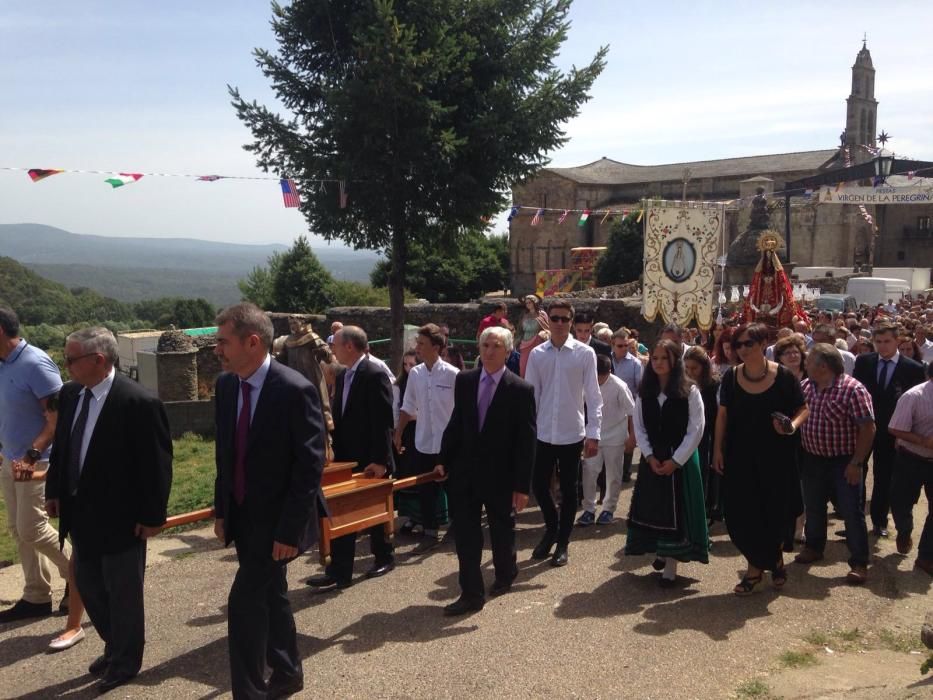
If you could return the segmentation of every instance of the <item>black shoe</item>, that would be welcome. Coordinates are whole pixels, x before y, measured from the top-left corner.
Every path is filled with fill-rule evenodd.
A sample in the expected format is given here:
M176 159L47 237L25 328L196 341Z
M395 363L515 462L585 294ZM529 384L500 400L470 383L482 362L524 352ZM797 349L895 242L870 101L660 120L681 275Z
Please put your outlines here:
M382 564L378 563L374 564L372 568L365 573L365 578L374 578L383 576L394 569L394 560L390 560Z
M834 532L835 536L839 538L843 538L843 539L847 537L847 533L845 529L841 529Z
M657 556L652 563L652 568L656 571L662 571L666 566L666 560Z
M484 600L467 598L461 596L458 600L444 607L442 612L446 616L456 616L481 611L484 606Z
M344 589L352 586L352 579L343 580L339 580L327 574L322 574L313 576L306 580L306 585L319 589L328 589L332 588L339 589Z
M549 557L551 548L553 547L556 541L556 535L545 533L544 537L534 549L532 553L532 559L545 559Z
M98 694L104 694L131 681L135 676L135 674L131 675L116 675L112 676L106 675L102 678L97 687Z
M629 473L623 473L622 480L623 483L626 483L631 482L631 474Z
M36 604L22 599L15 603L12 607L0 612L0 624L30 619L46 617L52 615L52 602Z
M64 592L63 597L59 604L58 609L59 614L63 615L67 615L69 611L69 584L66 583Z
M492 598L497 597L509 592L512 582L510 581L505 581L495 580L489 590L489 597Z
M564 566L568 564L568 560L567 545L562 545L558 544L551 559L551 566L558 567Z
M874 526L872 529L871 534L876 537L881 538L888 538L889 536L888 530L884 527L880 526Z
M268 700L275 700L288 697L299 692L304 689L303 675L283 677L273 674L268 683L266 696Z
M105 656L101 655L88 666L88 672L93 675L98 676L103 675L109 666L109 662Z

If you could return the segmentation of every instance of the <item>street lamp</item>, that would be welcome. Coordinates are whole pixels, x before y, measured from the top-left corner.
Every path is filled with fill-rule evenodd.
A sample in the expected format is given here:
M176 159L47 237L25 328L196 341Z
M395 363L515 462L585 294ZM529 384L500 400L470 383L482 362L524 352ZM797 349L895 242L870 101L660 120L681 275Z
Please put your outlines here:
M878 153L873 162L876 177L879 179L880 183L886 182L886 178L890 176L895 158L893 153L883 148Z

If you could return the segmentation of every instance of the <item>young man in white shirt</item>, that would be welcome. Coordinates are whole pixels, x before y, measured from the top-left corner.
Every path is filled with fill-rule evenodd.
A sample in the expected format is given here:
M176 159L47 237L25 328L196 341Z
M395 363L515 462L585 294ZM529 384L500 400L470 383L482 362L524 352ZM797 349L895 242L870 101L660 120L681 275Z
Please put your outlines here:
M400 453L404 450L402 439L405 428L410 421L415 421L415 453L416 473L428 472L433 470L438 461L443 433L453 411L455 378L459 370L439 357L446 344L446 338L438 326L432 323L420 327L416 339L416 353L423 362L410 370L404 398L394 436L395 449ZM418 550L423 551L436 545L439 541L437 510L437 501L442 486L437 482L429 482L419 486L421 518L424 529L424 540Z
M552 566L565 566L568 562L567 550L576 512L577 474L580 456L593 457L597 453L600 435L602 399L596 374L596 355L592 348L569 336L574 311L570 302L559 298L549 306L550 339L532 350L527 366L525 380L534 387L537 410L537 447L533 483L533 490L545 520L546 532L531 556L537 559L551 558ZM556 465L562 497L559 515L550 490L551 478ZM584 402L588 418L584 422Z
M612 373L626 384L632 397L637 396L643 373L644 366L639 358L630 351L630 333L624 329L620 329L613 334L611 343L612 351ZM622 475L622 482L629 482L631 478L631 472L634 448L634 439L630 448L626 446L624 457Z
M600 354L596 359L598 381L603 402L602 413L601 436L596 456L583 459L583 480L584 510L577 522L577 526L588 526L592 524L607 525L612 523L622 485L624 455L634 450L635 442L633 422L634 400L628 387L622 379L612 374L612 360ZM597 518L595 513L598 491L597 479L604 465L606 473L606 490L601 512Z
M933 329L927 327L921 324L917 324L914 329L914 337L920 349L923 362L928 363L933 363L933 343L929 336L933 333Z

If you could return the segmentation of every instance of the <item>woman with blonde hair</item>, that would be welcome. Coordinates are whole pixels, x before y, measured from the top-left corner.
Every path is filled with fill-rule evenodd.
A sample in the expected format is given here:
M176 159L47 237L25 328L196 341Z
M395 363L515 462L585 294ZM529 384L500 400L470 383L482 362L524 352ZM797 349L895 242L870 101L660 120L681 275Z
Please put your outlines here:
M536 294L530 294L523 298L524 310L521 320L521 331L515 335L518 339L518 347L520 354L520 376L524 378L529 356L533 348L547 339L549 330L549 322L547 314L541 307L541 300Z

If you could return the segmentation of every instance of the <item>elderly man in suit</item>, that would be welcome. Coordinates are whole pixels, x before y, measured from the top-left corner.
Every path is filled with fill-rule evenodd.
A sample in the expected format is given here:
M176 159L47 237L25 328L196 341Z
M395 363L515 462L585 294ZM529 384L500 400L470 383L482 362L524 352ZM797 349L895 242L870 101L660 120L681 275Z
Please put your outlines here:
M897 328L892 322L882 321L873 327L872 336L875 352L862 354L856 358L853 376L867 388L871 396L875 414L876 430L872 452L873 475L874 481L871 497L870 512L873 526L872 534L881 537L887 537L887 523L890 501L891 482L896 454L894 437L888 430L888 425L900 397L908 390L925 380L923 365L898 353Z
M368 340L365 332L357 326L344 326L335 333L333 349L336 358L344 368L336 378L333 408L334 423L333 444L335 460L355 462L368 478L390 477L393 466L392 446L394 418L392 406L392 391L388 376L367 356ZM324 592L351 586L355 551L356 534L351 534L333 539L331 561L324 574L309 578L307 584ZM386 540L382 526L368 529L374 564L366 573L367 578L383 576L394 568L393 544Z
M295 622L287 594L286 568L288 563L317 541L318 512L325 508L321 486L326 434L318 389L297 371L270 359L273 330L269 317L253 304L243 303L226 308L217 316L217 354L225 372L218 377L216 387L216 430L215 535L226 544L235 543L239 566L228 598L228 638L233 698L280 698L303 689L303 673L297 647ZM265 664L271 666L271 677L265 681Z
M450 616L481 610L486 599L481 567L483 542L481 516L484 506L489 524L495 576L489 595L493 597L506 593L517 575L514 526L515 514L527 505L536 450L536 408L533 387L505 367L513 342L511 331L500 327L489 327L480 336L480 351L484 366L460 374L456 377L454 410L443 436L436 474L449 477L448 490L450 495L459 568L460 598L444 608L444 614Z
M46 485L46 507L51 516L60 516L60 537L72 536L76 584L92 623L105 644L104 654L89 666L90 673L103 676L97 689L105 693L131 680L141 668L145 640L143 587L146 557L146 539L159 533L166 519L167 503L171 485L173 449L166 415L162 403L136 383L115 370L118 354L117 341L108 329L96 327L77 331L67 337L64 358L72 379L60 392L58 417Z

